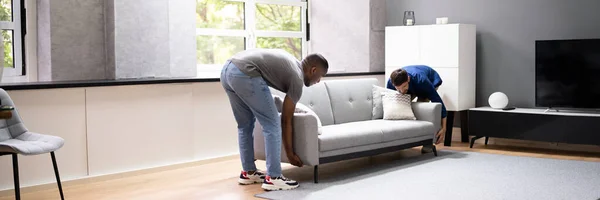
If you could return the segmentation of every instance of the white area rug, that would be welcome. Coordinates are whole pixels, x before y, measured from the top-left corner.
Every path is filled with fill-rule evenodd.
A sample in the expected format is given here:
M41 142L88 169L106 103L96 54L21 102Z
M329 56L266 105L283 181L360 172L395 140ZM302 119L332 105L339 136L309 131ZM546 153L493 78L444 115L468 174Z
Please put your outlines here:
M321 179L317 185L312 182L302 182L298 190L267 192L255 196L270 199L358 199L413 199L418 200L445 199L468 200L472 199L493 200L552 200L556 199L565 200L600 200L600 162L593 162L539 158L491 154L471 152L458 152L445 150L439 152L439 157L434 157L430 154L403 159L383 165L377 165L330 179Z

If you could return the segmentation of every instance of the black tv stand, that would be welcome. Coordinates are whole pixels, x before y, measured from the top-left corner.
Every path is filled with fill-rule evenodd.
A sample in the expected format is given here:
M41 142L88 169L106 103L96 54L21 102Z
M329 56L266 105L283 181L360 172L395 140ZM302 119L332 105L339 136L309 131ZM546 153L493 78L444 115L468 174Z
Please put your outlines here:
M538 108L519 108L512 110L503 110L484 107L485 108L476 108L468 110L468 134L476 137L471 139L470 144L471 149L476 139L486 137L486 144L489 137L527 140L557 143L563 143L593 145L600 145L600 112L569 111L563 110L560 112L546 112L550 109Z

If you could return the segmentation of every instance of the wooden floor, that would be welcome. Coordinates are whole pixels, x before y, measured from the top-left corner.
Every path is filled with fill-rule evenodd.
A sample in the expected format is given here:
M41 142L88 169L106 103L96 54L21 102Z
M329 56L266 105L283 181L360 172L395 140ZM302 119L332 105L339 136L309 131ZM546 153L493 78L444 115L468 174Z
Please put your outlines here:
M123 199L132 200L175 199L179 200L190 199L258 199L253 196L263 192L259 184L244 186L238 185L236 181L241 167L238 159L224 161L176 169L96 182L65 186L64 190L66 199L88 200L114 200ZM496 145L487 145L478 144L471 150L466 143L454 142L451 147L438 146L439 149L448 149L462 151L470 151L509 155L592 161L600 162L600 153L596 152L589 153L558 150ZM320 166L320 179L338 175L345 172L359 170L365 166L387 162L412 156L421 156L420 148L414 148L392 153L371 157L333 163ZM309 166L301 168L283 165L285 176L301 181L311 181L313 168ZM22 200L42 200L59 199L58 189L36 191L22 194ZM0 200L12 200L15 196L0 196ZM265 163L257 160L257 164L260 169L265 169Z

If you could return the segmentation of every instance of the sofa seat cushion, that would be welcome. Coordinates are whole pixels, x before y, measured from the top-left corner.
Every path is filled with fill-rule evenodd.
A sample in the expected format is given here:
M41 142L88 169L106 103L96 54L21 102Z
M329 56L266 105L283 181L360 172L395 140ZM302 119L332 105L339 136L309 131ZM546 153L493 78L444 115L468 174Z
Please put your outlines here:
M423 136L429 136L433 139L435 133L434 126L431 122L415 120L369 120L332 125L324 126L322 128L322 133L319 137L319 149L321 152L326 151L379 143L392 141Z
M430 135L432 139L437 131L435 131L433 123L427 121L411 120L372 120L371 126L378 127L380 128L383 134L383 140L387 142L390 141L417 137Z
M374 144L383 142L383 134L381 129L372 126L371 120L366 121L362 121L331 125L323 126L322 129L322 133L319 137L319 151L328 151L332 150L364 145Z

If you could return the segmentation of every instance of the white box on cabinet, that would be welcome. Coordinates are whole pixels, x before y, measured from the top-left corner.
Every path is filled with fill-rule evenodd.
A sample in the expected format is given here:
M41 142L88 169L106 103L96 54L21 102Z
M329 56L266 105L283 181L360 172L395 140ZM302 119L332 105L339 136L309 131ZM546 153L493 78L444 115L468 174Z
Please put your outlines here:
M440 75L443 81L438 91L449 111L460 111L475 107L476 66L476 26L469 24L444 24L442 25L391 26L386 27L385 34L385 66L386 82L393 70L409 65L428 65L437 71Z

